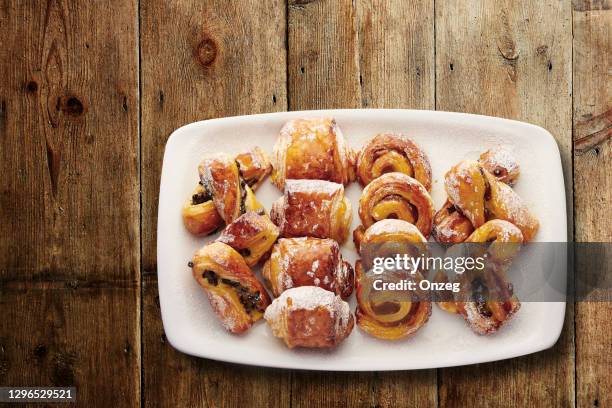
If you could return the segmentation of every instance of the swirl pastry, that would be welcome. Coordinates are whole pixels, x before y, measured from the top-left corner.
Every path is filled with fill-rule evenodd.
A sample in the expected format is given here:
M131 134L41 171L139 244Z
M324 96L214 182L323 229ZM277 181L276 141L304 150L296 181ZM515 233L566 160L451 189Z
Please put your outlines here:
M312 348L328 348L336 346L350 334L354 325L354 320L348 304L335 294L318 287L310 286L304 286L290 289L284 292L266 309L264 317L271 329L274 336L281 338L289 348L299 347Z
M252 267L268 255L279 234L279 230L266 215L260 215L253 211L249 211L239 217L224 229L217 241L222 242L230 246L242 255L247 265Z
M252 190L256 190L263 181L272 171L272 166L268 157L259 147L255 147L247 152L238 154L235 159L239 169L240 176Z
M480 155L479 162L487 171L493 175L500 181L512 187L516 182L520 174L520 167L516 159L509 151L502 147L497 147L488 150Z
M398 172L403 173L416 179L424 186L428 192L431 188L431 169L429 161L421 149L411 140L401 135L395 134L379 134L371 139L358 155L356 163L356 174L358 179L362 186L365 186L375 179L383 174L393 172Z
M228 224L232 222L242 214L248 211L253 211L264 212L263 206L257 201L252 190L240 176L237 163L225 154L217 154L206 157L199 166L199 173L202 184L211 195L215 206L222 219Z
M374 281L382 276L364 272L363 261L357 261L356 266L357 308L356 312L357 324L363 330L374 337L390 340L396 340L410 336L417 332L428 320L431 314L431 302L424 300L429 298L417 285L423 278L421 271L417 271L413 274L403 271L401 273L392 271L385 274L385 281L402 280L413 281L417 289L400 292L392 291L373 290ZM405 249L415 244L424 247L427 241L415 226L402 220L384 220L376 223L367 230L364 234L362 245L375 246L386 243L399 245ZM378 246L376 256L384 256L389 254L381 254Z
M272 221L279 227L282 237L289 238L306 236L320 238L330 238L342 243L347 238L352 216L351 205L344 195L344 188L342 184L319 180L286 180L284 195L273 204L270 214Z
M191 197L186 201L182 210L182 216L184 225L189 232L195 235L208 235L216 231L224 222L217 211L210 195L202 185L198 184Z
M394 172L384 174L367 185L363 191L359 203L359 215L364 229L368 228L376 222L385 219L400 219L415 225L424 236L428 237L431 231L434 212L433 202L429 194L423 185L413 178L403 173Z
M343 184L347 184L354 179L354 153L347 145L340 129L333 118L321 118L317 119L303 119L291 120L284 125L273 149L273 163L272 182L283 191L285 185L285 181L289 179L314 179L325 180Z
M249 329L257 320L261 319L266 308L270 303L270 299L262 284L257 279L240 254L226 244L219 242L213 242L197 251L192 260L192 270L194 278L204 290L214 311L226 329L233 333L241 333Z
M307 237L298 238L280 239L273 249L269 260L265 263L262 273L264 279L274 296L278 296L286 290L293 287L308 286L316 286L335 293L346 300L352 293L354 277L353 268L349 263L343 260L338 243L331 239L322 239Z

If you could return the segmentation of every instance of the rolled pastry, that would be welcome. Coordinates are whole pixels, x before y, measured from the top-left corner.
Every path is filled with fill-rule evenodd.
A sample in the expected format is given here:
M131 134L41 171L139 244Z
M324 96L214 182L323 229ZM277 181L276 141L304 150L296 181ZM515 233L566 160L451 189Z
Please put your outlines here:
M244 259L247 265L252 267L268 255L279 234L279 230L272 222L267 215L260 215L253 211L249 211L239 217L224 229L217 241L225 243L235 249Z
M272 171L272 166L270 160L263 150L258 147L255 147L247 152L238 154L235 159L239 169L240 176L253 191L257 189L263 181Z
M335 294L318 287L310 286L305 286L290 289L284 292L267 308L264 316L274 335L282 339L289 348L299 347L312 348L328 348L336 346L350 334L354 325L354 320L348 304Z
M428 192L431 188L431 168L428 159L422 150L411 140L399 134L378 134L369 141L359 154L356 163L356 171L357 177L362 186L365 186L375 179L383 174L393 172L399 172L415 178L424 186Z
M273 222L279 227L282 237L289 238L306 236L320 238L331 238L341 243L345 241L348 235L352 214L351 205L344 195L344 187L340 184L319 180L286 180L284 195L273 204L270 215Z
M352 266L347 262L343 260L338 243L331 239L323 239L307 237L301 238L281 238L274 247L269 260L265 263L262 273L264 280L274 296L278 296L286 290L293 287L308 286L317 286L335 293L346 300L353 292L354 273Z
M226 244L219 242L213 242L197 251L192 260L192 270L194 278L204 290L216 315L227 330L233 333L241 333L247 330L257 321L261 319L266 308L270 303L270 299L262 284L257 279L240 254Z
M347 145L340 129L333 118L318 118L314 119L298 119L287 122L283 127L273 149L272 166L273 164L272 182L283 191L287 179L312 179L325 180L343 184L347 184L354 179L354 153Z
M182 216L184 225L189 232L195 235L208 235L216 231L224 223L216 209L211 196L201 184L198 184L192 195L185 203L182 210Z

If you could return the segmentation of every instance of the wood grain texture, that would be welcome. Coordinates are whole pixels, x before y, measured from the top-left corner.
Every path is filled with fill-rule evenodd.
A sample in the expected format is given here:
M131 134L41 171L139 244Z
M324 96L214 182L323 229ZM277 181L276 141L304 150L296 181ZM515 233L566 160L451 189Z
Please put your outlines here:
M189 122L217 117L286 110L286 95L285 4L281 0L228 2L221 0L168 2L163 0L141 2L142 112L142 195L143 314L144 406L159 406L272 407L286 405L289 397L289 373L285 371L244 367L191 357L175 351L165 339L160 315L156 273L156 225L160 170L165 143L172 131Z
M471 112L523 120L542 126L553 134L560 148L566 180L572 180L571 131L571 69L572 65L571 10L569 2L545 1L483 1L436 1L436 106L438 110ZM507 406L512 403L521 406L557 407L574 405L574 391L573 307L568 305L562 337L552 349L532 355L505 361L475 366L438 370L440 406ZM566 188L571 226L572 184L568 182Z
M342 1L289 2L289 56L288 73L289 105L292 110L367 107L376 108L393 107L434 109L433 1L406 2L397 0L372 2L361 0L356 2ZM422 370L415 372L374 373L326 373L293 371L291 385L291 407L323 406L346 407L417 407L435 406L437 401L436 370Z
M610 143L612 132L612 66L610 60L612 49L612 10L610 1L574 1L573 27L574 43L573 85L574 89L574 118L575 236L577 242L612 242L612 232L610 228L609 215L612 210L612 147ZM609 372L612 361L612 325L609 320L612 309L611 303L593 302L577 302L576 307L576 398L578 407L612 406L612 383ZM589 269L589 260L578 258L576 263ZM589 270L577 269L576 277Z
M74 385L78 387L78 407L133 406L140 401L139 274L138 136L138 64L137 1L126 1L116 5L112 15L101 2L82 3L49 0L36 2L2 1L0 7L0 174L0 308L3 313L0 323L0 385Z

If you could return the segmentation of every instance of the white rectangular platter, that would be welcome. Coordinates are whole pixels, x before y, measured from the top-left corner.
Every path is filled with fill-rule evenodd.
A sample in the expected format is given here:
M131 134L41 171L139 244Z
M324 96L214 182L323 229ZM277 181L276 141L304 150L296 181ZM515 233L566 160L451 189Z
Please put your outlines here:
M273 335L263 319L245 334L238 336L226 332L213 313L205 295L193 278L187 263L197 249L216 237L194 238L182 226L181 207L198 181L197 167L204 153L219 151L235 154L257 145L270 153L282 125L290 119L305 117L335 117L350 147L359 148L373 135L383 132L400 132L413 139L428 155L433 171L432 197L438 210L445 200L443 177L451 166L464 159L477 158L480 153L493 146L503 145L515 154L521 166L521 176L515 189L539 219L541 225L536 242L566 242L567 236L564 182L558 146L549 132L534 125L497 118L457 113L405 110L329 110L277 113L225 118L192 123L174 131L167 143L163 163L159 201L157 250L159 291L162 317L167 338L176 349L192 355L242 364L303 369L353 371L420 369L471 364L510 358L535 352L551 347L560 336L565 310L565 302L524 302L516 317L496 334L489 336L477 336L467 327L462 319L444 312L434 306L430 320L414 337L394 342L378 340L364 333L356 326L351 335L334 350L290 350ZM257 190L256 195L267 211L281 194L268 180ZM359 223L357 204L362 189L357 182L345 189L354 209L352 231ZM342 248L343 256L353 264L357 257L351 239ZM356 304L353 295L350 302L353 312ZM559 268L558 273L566 274L566 268Z

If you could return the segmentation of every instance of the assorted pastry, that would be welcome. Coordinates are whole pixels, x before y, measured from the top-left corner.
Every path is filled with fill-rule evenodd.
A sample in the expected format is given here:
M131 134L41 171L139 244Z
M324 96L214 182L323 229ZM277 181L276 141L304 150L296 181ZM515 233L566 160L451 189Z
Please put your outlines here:
M432 172L428 157L419 146L403 135L386 133L375 135L359 150L351 150L334 118L292 119L283 126L270 158L259 147L235 156L220 153L205 155L198 168L199 182L181 211L185 228L195 236L204 236L222 230L218 238L199 249L189 263L196 282L201 286L221 324L232 334L244 333L263 317L272 333L289 347L322 348L335 347L351 334L355 324L368 335L385 340L397 340L415 335L430 319L433 303L448 312L462 317L473 332L490 335L501 327L521 308L506 274L520 244L532 240L538 231L539 222L512 188L520 173L519 165L510 152L498 147L484 152L477 161L461 161L445 174L444 184L448 199L436 213L431 195ZM426 252L430 235L441 244L482 243L478 248L492 260L485 267L453 278L461 284L461 290L453 295L438 293L434 300L419 291L373 291L371 267L372 247L378 256L401 247L406 251ZM356 179L363 188L357 207L361 224L353 233L353 241L360 258L354 267L342 258L341 245L347 240L352 219L352 208L343 188ZM435 281L447 283L449 279L442 271L389 271L386 278L419 283L433 274ZM254 193L270 173L272 183L283 193L267 213ZM355 318L351 312L348 302L354 291L356 296ZM262 265L261 275L250 269ZM517 247L500 245L513 242Z

